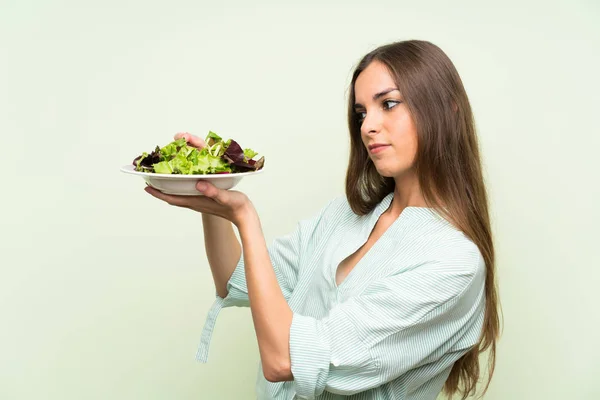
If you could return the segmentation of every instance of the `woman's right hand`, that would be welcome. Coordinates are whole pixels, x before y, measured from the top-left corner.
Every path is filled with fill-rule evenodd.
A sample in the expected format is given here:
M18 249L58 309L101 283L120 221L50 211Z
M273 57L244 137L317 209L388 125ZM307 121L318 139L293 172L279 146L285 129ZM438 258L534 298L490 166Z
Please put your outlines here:
M183 137L190 146L195 147L199 149L206 147L206 142L201 138L197 136L191 134L187 132L179 132L181 133L177 133L174 137L174 140L177 140Z

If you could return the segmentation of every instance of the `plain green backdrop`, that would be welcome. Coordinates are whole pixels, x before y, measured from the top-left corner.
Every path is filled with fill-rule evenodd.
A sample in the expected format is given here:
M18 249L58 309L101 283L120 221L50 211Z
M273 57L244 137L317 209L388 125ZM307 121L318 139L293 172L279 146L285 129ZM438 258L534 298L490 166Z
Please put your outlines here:
M290 2L244 1L0 1L0 189L0 400L253 399L258 353L249 309L225 309L218 320L207 365L194 361L203 323L214 297L214 288L205 256L200 215L168 206L143 192L143 179L118 171L143 151L168 143L178 130L203 136L211 130L260 152L266 159L264 174L244 180L237 188L249 195L259 212L267 241L290 231L299 219L310 217L331 198L342 193L347 159L346 98L351 71L361 56L376 46L392 41L417 38L433 41L448 53L462 77L475 113L490 196L505 327L498 349L497 370L485 400L598 399L598 282L599 128L600 13L597 1L504 1L500 2L328 1Z

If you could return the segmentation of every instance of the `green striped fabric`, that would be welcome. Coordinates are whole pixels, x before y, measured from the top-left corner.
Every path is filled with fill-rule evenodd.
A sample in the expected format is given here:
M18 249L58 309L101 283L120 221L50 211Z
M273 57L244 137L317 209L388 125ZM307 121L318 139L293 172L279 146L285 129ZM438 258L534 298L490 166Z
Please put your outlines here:
M340 262L360 248L367 240L380 216L390 206L393 196L391 192L366 216L355 215L343 195L332 200L313 218L301 221L293 232L274 240L269 246L269 254L281 288L294 315L290 332L290 354L294 381L273 383L265 380L259 362L256 389L257 399L319 399L326 400L349 399L379 399L434 400L438 396L454 362L478 342L483 324L485 265L477 246L430 208L407 207L359 262L340 285L336 285L336 270ZM219 311L224 307L249 307L242 256L228 284L229 295L224 299L218 297L207 318L197 356L200 362L207 362L210 338Z

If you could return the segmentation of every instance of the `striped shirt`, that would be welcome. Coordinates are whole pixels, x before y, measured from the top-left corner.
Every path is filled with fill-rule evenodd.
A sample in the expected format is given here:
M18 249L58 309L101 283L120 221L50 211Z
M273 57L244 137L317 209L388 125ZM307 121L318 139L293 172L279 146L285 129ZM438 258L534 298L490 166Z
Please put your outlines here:
M390 206L394 193L389 193L368 215L358 216L352 211L345 197L340 196L331 201L314 217L300 221L290 234L275 239L268 247L269 253L279 284L293 314L290 336L290 353L293 381L272 383L265 379L260 366L256 384L257 399L315 399L326 400L349 399L363 400L372 399L434 400L440 392L454 362L478 342L482 330L485 301L484 291L485 265L477 246L431 208L407 207L349 273L339 286L336 282L336 271L340 262L360 248L367 241L381 214ZM228 295L223 299L218 296L208 315L197 356L199 361L207 362L209 342L218 313L224 307L249 306L243 254L227 285Z

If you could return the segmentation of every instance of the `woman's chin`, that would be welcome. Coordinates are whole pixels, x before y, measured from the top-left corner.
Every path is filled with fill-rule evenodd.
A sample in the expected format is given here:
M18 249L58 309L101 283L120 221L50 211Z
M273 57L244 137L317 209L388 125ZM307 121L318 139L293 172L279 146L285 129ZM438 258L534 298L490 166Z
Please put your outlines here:
M388 169L382 168L376 168L376 169L379 174L380 175L385 178L393 178L395 175L396 174L392 171Z
M376 169L379 174L380 175L385 178L397 178L405 176L406 176L415 172L410 168L387 168L383 166L377 167L377 165L375 165Z

